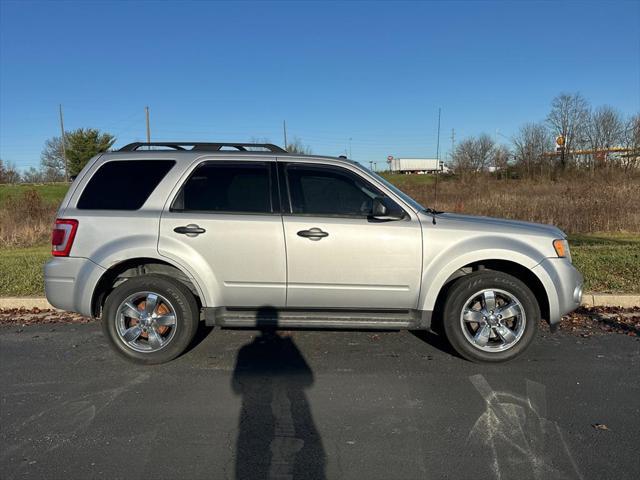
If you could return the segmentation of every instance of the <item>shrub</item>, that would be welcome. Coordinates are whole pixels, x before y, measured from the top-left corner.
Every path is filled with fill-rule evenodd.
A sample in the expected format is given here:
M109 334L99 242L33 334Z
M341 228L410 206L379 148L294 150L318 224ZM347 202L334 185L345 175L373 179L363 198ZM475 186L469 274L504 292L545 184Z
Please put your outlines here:
M46 243L49 238L56 211L55 206L45 202L35 189L29 189L16 196L10 196L5 200L0 208L0 247L19 246L31 246Z

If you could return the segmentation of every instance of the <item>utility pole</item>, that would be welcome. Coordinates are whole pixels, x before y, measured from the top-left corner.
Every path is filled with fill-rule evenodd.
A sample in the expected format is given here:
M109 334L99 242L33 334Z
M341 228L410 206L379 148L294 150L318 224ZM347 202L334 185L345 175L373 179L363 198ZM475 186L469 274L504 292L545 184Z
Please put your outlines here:
M151 142L150 126L149 107L147 106L145 107L146 123L146 129L147 143Z
M368 162L370 163L370 170L373 171L374 171L374 162L372 161Z
M350 136L349 141L349 159L352 159L352 146L351 148L352 143L352 139Z
M455 131L452 127L451 136L451 157L453 161L453 159L455 148Z
M288 146L287 141L287 135L286 124L286 120L283 120L283 126L284 144L284 148L286 151Z
M63 111L62 106L63 105L59 104L59 114L61 133L61 137L62 153L64 161L65 175L65 181L69 183L68 164L66 153L66 138L64 129L63 116Z

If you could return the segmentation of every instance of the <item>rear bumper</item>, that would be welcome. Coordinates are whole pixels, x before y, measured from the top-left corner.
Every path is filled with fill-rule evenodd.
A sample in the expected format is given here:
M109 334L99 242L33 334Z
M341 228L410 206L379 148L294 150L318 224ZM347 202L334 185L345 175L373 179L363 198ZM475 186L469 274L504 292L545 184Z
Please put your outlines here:
M547 294L549 302L549 322L551 326L555 326L561 319L563 315L573 311L580 306L582 298L583 286L583 276L568 260L560 258L548 258L532 269L543 281Z
M52 259L45 264L44 271L45 294L50 304L59 309L76 312L92 317L91 301L95 287L102 275L107 270L88 259L75 257L61 257Z

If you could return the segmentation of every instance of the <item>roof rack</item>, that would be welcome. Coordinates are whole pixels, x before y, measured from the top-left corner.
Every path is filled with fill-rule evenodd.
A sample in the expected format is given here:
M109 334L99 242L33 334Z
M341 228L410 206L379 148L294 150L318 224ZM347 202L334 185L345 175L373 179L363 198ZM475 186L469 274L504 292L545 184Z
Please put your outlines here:
M285 149L273 144L267 143L213 143L191 142L136 142L125 145L118 150L123 152L139 150L142 147L165 147L176 150L195 151L219 151L226 147L234 148L240 152L250 151L250 148L261 148L274 153L288 153Z

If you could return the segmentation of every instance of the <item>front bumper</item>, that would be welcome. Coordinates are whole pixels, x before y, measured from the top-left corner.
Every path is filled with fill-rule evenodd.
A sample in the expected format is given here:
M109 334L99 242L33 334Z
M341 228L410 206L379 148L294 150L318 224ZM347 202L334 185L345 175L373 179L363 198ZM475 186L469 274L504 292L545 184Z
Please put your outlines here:
M76 257L55 257L45 264L44 271L45 294L50 304L59 309L76 312L92 317L91 301L95 287L102 275L107 270L88 259Z
M561 258L547 258L533 268L533 272L542 280L546 291L549 303L549 323L553 327L560 321L563 315L573 311L580 306L582 298L583 286L583 276L567 259Z

